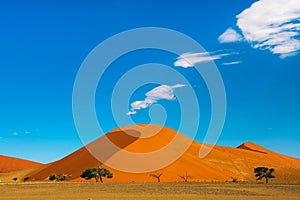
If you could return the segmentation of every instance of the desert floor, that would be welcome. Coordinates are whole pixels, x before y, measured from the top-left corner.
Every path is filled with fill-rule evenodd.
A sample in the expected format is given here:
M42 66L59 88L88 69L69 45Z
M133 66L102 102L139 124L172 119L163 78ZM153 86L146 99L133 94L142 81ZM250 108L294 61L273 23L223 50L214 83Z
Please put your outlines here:
M239 199L252 200L261 199L266 200L283 199L287 200L292 199L300 199L300 185L275 185L235 183L101 183L52 183L42 182L40 183L20 183L0 184L0 199L24 199L28 200L41 199L80 199L84 200L109 199L137 199L141 200L148 199L170 199L174 200L191 199L203 199L226 200L230 199L234 200Z

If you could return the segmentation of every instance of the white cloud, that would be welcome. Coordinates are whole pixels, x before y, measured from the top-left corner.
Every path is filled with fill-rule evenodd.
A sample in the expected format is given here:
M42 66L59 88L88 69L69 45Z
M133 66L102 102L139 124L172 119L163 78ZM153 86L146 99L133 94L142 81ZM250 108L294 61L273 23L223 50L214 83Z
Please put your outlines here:
M285 57L297 54L300 50L300 0L261 0L254 3L237 16L237 26L241 31L245 39L252 44L254 48L262 49L264 50L266 49L270 51L274 54L278 54L282 57Z
M14 135L18 135L18 133L16 132L11 133Z
M185 53L179 56L175 62L173 66L186 68L193 67L198 63L203 63L220 59L223 57L228 56L234 54L232 53L223 53L219 51L215 52L210 52L190 53Z
M184 87L187 85L181 84L176 84L172 86L169 86L173 89Z
M172 86L164 85L159 86L146 93L146 98L142 101L136 101L132 103L131 104L131 108L129 112L127 112L127 115L131 115L136 114L138 110L147 108L148 107L160 100L164 99L165 100L175 100L176 98L174 94L174 89L186 86L182 84L177 84Z
M237 31L231 28L229 28L221 35L220 35L218 39L220 43L224 43L235 42L242 41L243 39L243 37L238 33L237 32Z
M129 111L125 114L129 115L133 115L137 113L137 111Z
M234 61L232 62L226 62L222 64L226 66L231 65L236 65L242 63L242 61Z

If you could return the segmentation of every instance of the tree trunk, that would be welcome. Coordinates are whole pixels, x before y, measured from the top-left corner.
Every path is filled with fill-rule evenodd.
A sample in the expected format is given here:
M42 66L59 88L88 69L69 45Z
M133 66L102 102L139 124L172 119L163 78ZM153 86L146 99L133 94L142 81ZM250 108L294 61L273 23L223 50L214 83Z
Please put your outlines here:
M266 185L268 183L268 179L269 178L265 177L266 181Z
M102 183L103 182L102 177L101 175L100 177L100 182Z
M96 182L99 182L99 177L95 177Z

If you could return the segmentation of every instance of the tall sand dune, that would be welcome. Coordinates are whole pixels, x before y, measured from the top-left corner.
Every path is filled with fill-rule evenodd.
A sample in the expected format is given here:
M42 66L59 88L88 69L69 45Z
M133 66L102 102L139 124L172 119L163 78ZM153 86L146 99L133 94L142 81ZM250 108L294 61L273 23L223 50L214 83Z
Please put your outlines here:
M300 183L300 159L297 159L273 152L253 143L247 142L236 148L218 146L214 146L211 152L203 159L199 159L199 150L203 145L188 138L172 129L156 125L136 125L117 129L110 132L84 147L78 150L62 159L39 168L27 175L32 180L46 180L52 174L67 174L72 175L72 181L86 181L80 178L80 174L87 168L101 166L110 169L114 175L112 179L104 179L104 181L111 182L154 182L157 180L149 175L155 173L162 173L161 182L167 182L184 181L179 176L187 175L191 176L190 181L222 181L231 180L231 177L246 181L255 181L255 177L252 170L256 167L263 166L275 168L275 174L276 178L271 180L271 182L278 183ZM184 146L191 144L187 150L174 162L161 169L150 172L142 173L131 173L121 170L129 166L136 169L149 169L149 166L144 166L150 163L157 165L164 163L161 158L151 157L146 153L158 152L171 142L173 146L162 154L167 159L173 156L178 156ZM125 151L141 155L143 154L144 158L135 160L129 157L121 157ZM118 164L119 161L120 167L117 169L106 166L111 163ZM108 142L113 143L115 147L108 149L109 145ZM101 157L101 162L94 157Z

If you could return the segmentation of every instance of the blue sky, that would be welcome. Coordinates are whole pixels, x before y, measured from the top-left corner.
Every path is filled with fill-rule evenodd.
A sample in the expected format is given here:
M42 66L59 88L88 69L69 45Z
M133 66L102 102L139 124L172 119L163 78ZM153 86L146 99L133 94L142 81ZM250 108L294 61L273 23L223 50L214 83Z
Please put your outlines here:
M200 64L207 59L214 61L223 79L227 98L227 109L225 125L217 145L236 146L246 141L252 141L272 150L300 158L300 133L299 121L300 117L300 81L299 77L300 45L299 30L300 6L297 0L284 1L284 7L279 0L251 1L226 1L222 0L200 1L154 1L148 3L137 1L56 1L1 1L0 6L0 71L0 154L28 159L46 163L60 158L83 146L74 124L72 110L72 99L73 85L78 71L84 59L99 43L116 34L133 28L150 27L163 27L184 33L202 45L209 54L203 56L197 52L187 52L183 55L175 55L171 53L150 49L133 52L118 59L108 68L100 82L96 97L96 112L105 132L114 129L116 126L110 109L111 95L114 86L121 76L135 66L147 63L162 63L182 74L188 79L197 95L201 109L201 121L196 140L201 142L207 130L210 118L210 99L205 83L195 72L193 64ZM154 100L144 108L134 109L129 104L125 109L136 113L129 116L136 123L150 123L149 108L159 105L164 106L168 115L166 126L178 129L180 110L176 96L172 97L172 91L183 91L186 87L179 87L170 89L167 96L149 96ZM145 94L161 85L149 84L141 87L131 96L130 103L146 100ZM188 65L182 58L189 60Z

